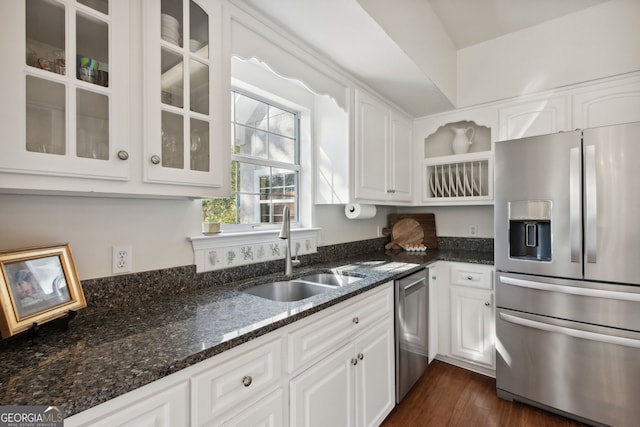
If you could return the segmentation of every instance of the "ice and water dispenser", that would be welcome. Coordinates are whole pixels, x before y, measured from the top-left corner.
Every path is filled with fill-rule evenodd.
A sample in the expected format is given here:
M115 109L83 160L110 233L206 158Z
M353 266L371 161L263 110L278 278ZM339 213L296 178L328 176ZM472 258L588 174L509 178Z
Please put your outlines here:
M513 259L518 259L534 261L551 261L552 257L551 250L551 201L536 201L512 201L508 203L509 215L509 257Z

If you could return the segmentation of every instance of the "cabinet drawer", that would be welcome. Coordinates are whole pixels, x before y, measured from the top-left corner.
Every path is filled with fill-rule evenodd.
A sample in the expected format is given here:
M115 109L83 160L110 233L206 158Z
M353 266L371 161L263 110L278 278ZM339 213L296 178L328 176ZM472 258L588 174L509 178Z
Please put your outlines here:
M452 285L457 285L477 288L491 290L493 289L493 267L475 264L455 263L451 263L451 274L450 281Z
M279 337L247 351L229 353L223 362L214 364L191 377L191 386L193 406L193 419L194 425L201 426L209 423L223 412L236 406L239 402L243 402L256 397L278 383L283 373L283 348L284 340Z
M308 318L298 327L290 332L288 336L289 366L289 373L293 372L310 362L324 356L339 347L350 339L355 334L374 324L377 320L393 313L393 296L392 281L366 294L353 303L349 302L344 308L338 308L330 314L319 313Z

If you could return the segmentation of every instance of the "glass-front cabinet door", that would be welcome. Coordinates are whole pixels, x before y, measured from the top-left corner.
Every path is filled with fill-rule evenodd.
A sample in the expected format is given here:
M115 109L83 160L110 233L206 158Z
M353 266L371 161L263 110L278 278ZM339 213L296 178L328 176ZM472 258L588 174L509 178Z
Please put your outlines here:
M224 136L229 136L229 113L224 109L230 105L229 84L224 82L229 79L222 61L222 13L220 4L216 1L172 0L146 0L144 9L145 29L145 127L144 179L149 182L203 186L221 188L227 175L229 162L228 139L223 141Z
M11 172L120 180L129 179L128 84L129 13L127 3L113 0L14 0L1 2L0 11L2 64L0 87L3 95L0 128L3 133L0 145L0 170Z

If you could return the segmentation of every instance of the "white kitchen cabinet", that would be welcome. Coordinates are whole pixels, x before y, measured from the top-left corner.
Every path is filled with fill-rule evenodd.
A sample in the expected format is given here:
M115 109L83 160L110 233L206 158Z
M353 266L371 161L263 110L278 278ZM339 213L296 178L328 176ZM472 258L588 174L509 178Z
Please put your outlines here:
M0 124L3 134L3 142L0 146L0 172L16 174L24 181L31 175L41 175L121 181L129 180L131 164L128 111L130 86L129 64L129 2L95 2L30 0L4 2L0 3L0 50L3 56L3 67L0 91L3 95L3 105Z
M412 198L411 151L412 126L411 121L376 98L360 90L355 90L355 135L354 198L361 201L380 202L386 204L400 202L411 202Z
M571 130L571 119L567 96L547 96L506 106L499 109L500 131L499 129L500 140L505 140L554 133Z
M254 426L277 427L285 427L289 424L284 409L286 406L284 389L278 389L256 403L243 408L237 413L234 414L221 424L226 427Z
M131 427L145 426L164 427L176 427L189 426L189 379L176 375L163 378L150 384L68 418L64 419L64 425L68 427Z
M299 375L290 381L290 425L303 426L372 426L379 425L393 408L395 403L394 338L393 317L388 316L356 339L353 343L345 345Z
M582 87L573 91L571 95L573 122L572 129L584 129L640 121L640 76L634 76L615 79Z
M439 327L440 323L439 316L440 312L439 305L439 290L441 263L437 262L428 266L429 288L429 303L428 307L429 313L428 326L429 330L428 335L429 339L428 350L428 361L430 364L432 360L435 359L439 351Z
M495 333L493 299L493 293L489 291L479 290L456 286L451 286L451 355L475 363L483 364L493 368L495 364L494 359L494 337Z
M163 1L147 0L144 4L144 106L145 112L143 169L145 182L169 184L184 184L223 189L230 171L230 111L230 80L228 72L229 48L224 45L222 4L218 1L170 0Z
M430 269L431 285L437 289L438 354L437 358L446 362L495 377L495 339L493 277L493 267L479 264L439 261L434 268Z
M232 351L219 358L213 358L199 364L198 372L191 374L192 426L210 426L217 425L225 419L224 413L248 410L254 402L262 398L279 386L284 372L284 339L278 335L269 341L260 340L259 345L252 343L243 349ZM283 406L270 408L273 412L283 413Z

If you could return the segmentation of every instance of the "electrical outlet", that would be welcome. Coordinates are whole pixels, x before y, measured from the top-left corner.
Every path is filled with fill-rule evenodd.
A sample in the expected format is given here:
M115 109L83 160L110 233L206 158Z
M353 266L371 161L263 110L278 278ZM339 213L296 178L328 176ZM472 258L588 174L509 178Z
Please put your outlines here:
M470 225L469 226L469 235L474 237L478 235L478 226L474 224Z
M115 274L123 273L127 273L132 271L132 247L129 245L113 245L112 262L112 273Z

